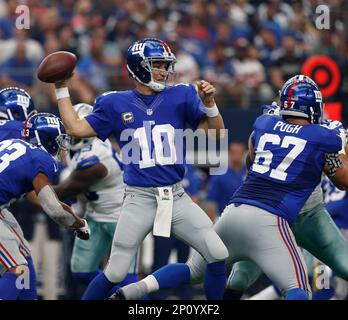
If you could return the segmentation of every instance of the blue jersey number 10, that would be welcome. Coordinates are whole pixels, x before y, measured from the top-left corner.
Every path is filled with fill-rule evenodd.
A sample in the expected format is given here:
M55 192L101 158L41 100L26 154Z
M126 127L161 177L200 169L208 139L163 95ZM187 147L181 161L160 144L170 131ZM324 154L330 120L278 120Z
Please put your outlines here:
M168 124L154 126L151 132L151 140L153 141L155 154L154 157L151 157L149 144L148 144L145 127L137 128L134 134L134 138L138 139L142 154L142 160L139 161L139 166L141 169L145 168L154 167L157 163L161 165L171 165L175 163L177 159L176 151L174 141L175 135L175 131L174 127ZM167 135L167 139L169 148L169 155L164 157L164 151L162 139L162 134Z
M306 145L307 141L303 139L291 136L285 136L282 141L280 136L275 134L271 134L265 133L260 138L257 146L255 150L255 156L254 163L251 168L252 171L257 172L263 174L270 172L269 176L272 178L283 181L285 181L288 173L286 171L290 166L293 161L299 156L304 149ZM270 143L274 145L280 145L280 147L288 149L291 145L293 146L286 155L279 165L275 168L270 170L270 166L273 158L273 154L270 150L266 150L265 147L266 143ZM264 161L260 164L260 161L263 157Z

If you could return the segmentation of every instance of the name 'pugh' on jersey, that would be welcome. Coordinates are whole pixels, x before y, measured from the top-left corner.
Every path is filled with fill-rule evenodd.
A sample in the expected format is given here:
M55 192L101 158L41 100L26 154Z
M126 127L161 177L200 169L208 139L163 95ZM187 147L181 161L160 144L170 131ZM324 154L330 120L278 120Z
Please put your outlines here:
M236 192L230 202L250 204L259 207L284 218L291 223L293 222L309 196L320 182L322 173L325 163L325 153L337 153L341 148L341 140L337 130L332 130L325 127L313 124L301 126L291 125L280 117L272 115L262 115L254 122L254 133L252 137L252 143L254 147L254 162L244 183Z
M291 133L296 134L300 131L303 126L291 124L289 123L285 123L282 121L278 121L275 125L273 129L274 130L278 130L281 132Z

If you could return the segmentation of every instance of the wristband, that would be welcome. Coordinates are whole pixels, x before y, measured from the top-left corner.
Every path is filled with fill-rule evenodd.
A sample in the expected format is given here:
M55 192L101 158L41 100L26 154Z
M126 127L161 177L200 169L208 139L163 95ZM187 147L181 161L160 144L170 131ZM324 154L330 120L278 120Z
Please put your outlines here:
M345 151L345 147L347 143L347 135L346 137L347 131L344 129L339 129L339 132L342 143L342 147L340 151L337 153L342 154L346 154Z
M208 107L210 108L206 107L204 108L205 110L206 116L209 117L215 117L219 115L219 111L216 105L216 104L212 107Z
M55 89L56 98L57 100L65 98L69 98L70 97L68 89L68 87L63 87L61 88Z
M336 154L331 153L333 154L327 154L325 160L326 163L329 167L329 172L326 174L330 177L334 177L336 173L337 169L341 168L343 166L342 162L339 158L339 156L336 152Z

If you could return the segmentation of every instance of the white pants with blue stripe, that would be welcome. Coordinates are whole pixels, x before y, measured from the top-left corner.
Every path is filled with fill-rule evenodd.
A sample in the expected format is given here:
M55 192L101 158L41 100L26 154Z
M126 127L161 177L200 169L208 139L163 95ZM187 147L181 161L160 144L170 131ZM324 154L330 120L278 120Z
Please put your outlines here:
M290 228L286 220L257 207L244 204L240 205L231 204L227 206L215 226L215 230L226 246L229 252L228 264L241 260L251 260L255 262L279 289L284 296L289 290L297 288L303 289L310 297L311 291L308 279L308 274L302 253L298 246ZM195 253L189 263L192 282L197 282L204 275L205 262L199 254Z
M28 243L23 236L23 232L17 221L11 213L8 210L4 209L0 213L0 275L2 275L10 269L19 265L27 265L26 257L30 255L30 248Z

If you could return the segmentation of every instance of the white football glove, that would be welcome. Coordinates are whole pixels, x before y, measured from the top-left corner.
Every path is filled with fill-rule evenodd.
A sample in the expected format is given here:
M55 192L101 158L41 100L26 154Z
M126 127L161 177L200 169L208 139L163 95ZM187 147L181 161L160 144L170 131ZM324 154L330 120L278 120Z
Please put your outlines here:
M84 226L80 228L74 230L74 234L79 238L83 240L89 240L90 236L90 229L86 220L85 219L81 219L84 221Z
M347 130L343 129L345 128L340 128L339 131L339 135L341 139L342 143L342 147L340 151L337 153L342 154L346 154L345 151L345 147L347 143Z
M331 130L337 130L341 139L342 143L342 147L340 151L337 153L341 154L345 154L345 147L348 142L348 133L341 122L336 120L323 120L321 124L320 125L327 128Z
M280 108L275 101L270 105L262 105L261 108L263 114L274 115L280 116Z

